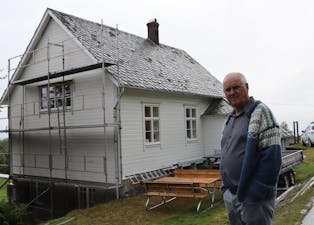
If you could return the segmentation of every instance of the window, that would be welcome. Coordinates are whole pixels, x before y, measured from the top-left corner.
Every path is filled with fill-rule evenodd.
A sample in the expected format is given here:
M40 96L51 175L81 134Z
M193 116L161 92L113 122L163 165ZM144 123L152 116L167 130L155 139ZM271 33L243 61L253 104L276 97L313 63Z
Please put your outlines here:
M67 108L71 107L72 106L71 87L71 82L69 81L65 81L67 82L62 82L50 84L50 90L48 93L48 85L46 85L40 86L41 96L41 109L44 110L48 109L48 108L49 96L50 98L50 107L51 109L55 109L59 107L63 107L63 105ZM64 98L64 103L63 101Z
M160 142L160 138L159 119L159 106L155 105L145 105L144 108L144 113L145 133L145 143L149 144L152 143L158 143Z
M186 131L186 138L189 140L197 139L197 135L196 122L197 121L196 114L196 108L190 107L186 107L185 109L185 113Z

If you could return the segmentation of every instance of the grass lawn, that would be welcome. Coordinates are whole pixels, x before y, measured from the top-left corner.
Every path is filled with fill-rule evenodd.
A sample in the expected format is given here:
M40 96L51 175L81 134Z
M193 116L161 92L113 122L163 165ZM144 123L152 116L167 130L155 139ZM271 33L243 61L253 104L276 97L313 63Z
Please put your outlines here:
M7 198L7 189L6 185L0 189L0 201L5 201L9 200ZM0 186L5 180L6 179L1 179L0 177Z
M162 225L166 224L175 225L191 225L195 224L204 225L228 225L227 217L220 193L217 196L216 202L213 208L208 208L197 214L196 209L197 201L190 199L179 199L160 207L150 211L146 211L144 207L146 199L143 195L136 196L130 198L113 201L95 206L91 208L82 210L75 210L66 215L65 217L50 221L49 225L55 225L67 220L72 220L66 225L81 225L128 224L134 225L136 224L143 225L147 224ZM314 189L310 188L304 195L298 198L291 204L286 205L276 209L273 221L273 225L290 225L302 220L305 215L301 215L300 211L307 208L308 201L314 194ZM305 162L296 168L296 176L299 183L305 181L314 175L314 148L309 148L304 150ZM209 206L209 202L204 201L202 205L204 209Z

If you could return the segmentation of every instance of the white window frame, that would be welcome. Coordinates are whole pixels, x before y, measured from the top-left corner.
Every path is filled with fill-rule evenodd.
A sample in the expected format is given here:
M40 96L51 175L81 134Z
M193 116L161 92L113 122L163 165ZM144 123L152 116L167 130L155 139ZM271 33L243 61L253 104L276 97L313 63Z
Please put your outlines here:
M50 92L50 101L49 100L48 84L43 85L39 86L40 96L40 103L39 107L41 112L45 112L48 111L48 107L49 101L50 103L50 109L55 111L59 109L63 109L63 103L64 105L63 98L63 96L66 104L65 109L71 109L73 104L72 91L73 93L73 84L71 80L68 81L52 83L49 84L50 88L53 93ZM60 87L61 85L61 93L56 93L56 87ZM69 85L69 90L68 88L69 93L65 93L65 85ZM46 90L46 96L43 96L43 91L44 87Z
M146 146L149 145L153 145L160 144L160 105L158 104L148 104L144 103L143 106L143 127L144 143ZM154 111L153 111L155 107L158 109L158 116L154 115ZM146 114L146 107L149 107L150 114L148 117ZM146 130L147 126L146 122L150 121L150 127L149 131ZM154 129L154 125L157 121L158 123L158 130ZM150 132L150 139L148 139L146 138L147 132ZM155 135L157 131L158 133L158 138L156 141L156 137Z
M184 109L184 115L185 121L184 119L185 125L185 137L188 142L198 140L198 131L197 127L198 123L197 116L197 108L194 106L185 106Z

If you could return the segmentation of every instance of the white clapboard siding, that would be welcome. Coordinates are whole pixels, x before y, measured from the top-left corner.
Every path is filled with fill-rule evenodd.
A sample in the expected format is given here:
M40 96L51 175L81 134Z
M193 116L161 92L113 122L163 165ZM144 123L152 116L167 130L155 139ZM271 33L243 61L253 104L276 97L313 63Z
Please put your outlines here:
M208 115L203 117L203 136L204 144L205 154L210 155L217 153L219 153L221 148L220 146L220 142L221 140L223 127L227 117L223 115Z
M61 27L52 19L47 26L46 31L42 35L36 47L35 51L30 53L30 60L26 63L30 66L25 67L25 70L21 78L24 79L35 77L42 75L46 75L48 72L47 52L48 48L48 43L60 44L64 44L64 69L67 69L80 66L85 65L92 63L92 61L79 47ZM49 72L59 71L63 69L62 58L62 48L51 44L49 46Z
M202 136L202 122L200 116L206 109L208 100L205 98L194 98L185 96L179 97L169 97L169 95L161 94L157 95L142 91L128 91L122 96L121 107L121 120L122 126L121 135L123 176L125 176L166 167L178 162L183 162L195 158L204 156L204 152ZM143 106L146 102L148 104L152 103L159 104L160 116L160 145L144 146L143 119ZM187 142L185 136L185 127L184 106L192 106L197 108L197 122L198 140L191 142Z
M24 146L22 143L22 132L17 132L12 135L13 164L13 173L26 175L50 177L49 162L49 154L52 153L52 177L57 178L66 178L76 180L113 183L115 180L115 156L116 152L114 148L114 129L111 127L106 127L106 136L104 136L104 128L67 129L66 134L67 138L68 170L65 172L65 162L64 149L60 148L59 129L51 130L49 139L49 130L24 132ZM99 69L66 76L64 80L71 80L72 84L72 107L65 112L65 116L66 126L89 125L100 125L104 123L102 86L104 73ZM14 90L11 97L11 128L16 129L20 129L24 126L25 129L43 128L48 127L49 122L48 113L40 109L40 86L46 84L48 81L25 85L24 106L24 123L21 119L22 113L23 92L21 86L14 86ZM29 61L30 66L25 68L19 79L26 79L39 76L46 75L48 71L47 62L37 63L41 60L46 59L47 55L47 41L56 43L70 38L66 34L55 22L51 21L48 26L37 46L39 49ZM91 59L82 51L77 51L78 47L72 39L64 42L66 56L65 57L65 69L87 65L92 63ZM110 123L114 122L113 114L115 113L113 109L116 103L116 88L107 73L105 83L105 110L106 122ZM58 110L52 110L50 117L50 125L53 127L63 126L63 115L60 111L58 120ZM51 59L50 64L50 72L62 70L61 61L58 59ZM50 50L51 56L56 56L60 53L58 47L51 46ZM63 81L59 78L50 81L51 83ZM66 54L70 51L76 51L75 54ZM63 129L60 137L63 139ZM107 171L107 180L104 172Z

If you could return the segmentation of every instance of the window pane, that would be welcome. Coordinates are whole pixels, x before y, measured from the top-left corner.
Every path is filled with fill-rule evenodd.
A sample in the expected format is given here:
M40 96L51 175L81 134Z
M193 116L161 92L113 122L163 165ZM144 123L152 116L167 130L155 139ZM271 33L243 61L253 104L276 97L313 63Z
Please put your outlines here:
M186 118L189 118L190 116L190 109L188 108L186 108Z
M55 93L56 97L62 97L62 85L57 85L59 86L55 86Z
M54 87L51 87L50 85L50 98L54 98L55 94L54 93Z
M148 142L151 142L151 132L146 132L146 140L144 141Z
M66 98L66 106L71 106L71 98Z
M154 128L153 128L155 132L158 131L159 131L159 120L154 120L153 123Z
M193 120L192 123L192 138L196 138L196 120Z
M153 117L159 117L159 108L157 107L153 107Z
M196 109L194 108L190 109L192 110L192 117L195 118L196 118Z
M192 121L188 120L186 122L186 129L191 129L191 122Z
M192 133L192 138L196 138L196 130L193 130Z
M50 108L55 108L55 101L52 99L50 99Z
M43 109L47 109L48 107L48 101L46 100L42 100L41 103L41 108Z
M187 129L187 138L191 138L191 130L189 129Z
M62 99L58 99L56 100L57 104L57 107L63 106L63 104L61 103L63 103Z
M70 83L66 83L64 86L65 91L65 95L70 95L71 93L71 88Z
M41 94L42 98L47 98L47 87L45 86L46 87L42 87L41 90Z
M159 132L154 132L154 140L155 142L159 142L160 141L159 138Z
M192 129L195 130L196 130L196 120L192 120Z
M150 111L151 107L147 106L145 106L145 117L151 117L151 111L150 113L151 109Z
M151 131L151 122L152 121L149 120L145 121L145 131Z

